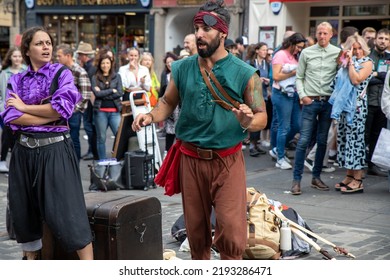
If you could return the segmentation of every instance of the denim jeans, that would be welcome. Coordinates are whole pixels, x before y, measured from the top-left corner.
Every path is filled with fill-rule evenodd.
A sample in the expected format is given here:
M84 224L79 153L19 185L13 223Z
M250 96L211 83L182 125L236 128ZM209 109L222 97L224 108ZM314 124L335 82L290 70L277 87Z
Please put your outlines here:
M94 122L96 130L97 138L97 147L98 151L99 159L103 159L107 158L106 153L106 148L105 144L106 140L106 131L109 126L111 130L114 135L116 135L119 128L120 122L120 113L118 112L110 113L99 111L95 111L94 114Z
M302 111L301 124L300 137L296 149L293 176L294 181L301 181L306 153L307 148L311 141L313 129L317 124L317 148L312 175L313 178L320 178L327 144L327 139L331 121L330 114L331 116L332 105L326 101L314 101L309 105L304 105Z
M271 97L271 100L273 104L272 118L270 130L270 144L272 149L276 147L277 143L277 137L278 123L276 110L275 105L273 99L273 97Z
M286 140L288 139L289 135L294 135L299 132L300 128L301 111L299 101L299 95L295 92L293 97L289 97L288 95L283 93L279 90L273 87L272 92L273 110L276 111L277 118L278 124L276 141L276 145L277 149L278 159L282 159L284 157L285 153Z
M73 143L77 157L78 160L80 160L81 156L80 135L80 131L82 115L83 115L81 112L77 111L72 114L68 121L70 130L70 135L73 142Z

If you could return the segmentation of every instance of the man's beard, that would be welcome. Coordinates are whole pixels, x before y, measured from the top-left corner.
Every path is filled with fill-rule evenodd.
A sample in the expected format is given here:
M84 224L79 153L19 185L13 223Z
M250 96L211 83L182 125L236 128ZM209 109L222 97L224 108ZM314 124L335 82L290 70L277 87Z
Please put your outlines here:
M376 49L381 52L384 52L387 48L388 47L377 45L376 44Z
M220 44L220 39L218 35L217 35L215 39L210 42L210 44L200 41L197 41L197 47L199 56L203 58L207 58L212 56L218 48ZM198 48L198 44L199 42L204 44L205 46L206 44L206 49L200 49Z

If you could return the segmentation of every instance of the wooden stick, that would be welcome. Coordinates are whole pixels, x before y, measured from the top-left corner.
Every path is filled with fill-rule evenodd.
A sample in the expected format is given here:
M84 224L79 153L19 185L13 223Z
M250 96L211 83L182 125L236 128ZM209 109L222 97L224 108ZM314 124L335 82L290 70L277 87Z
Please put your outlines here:
M323 249L315 242L309 237L303 233L303 232L296 228L292 227L291 226L291 231L295 234L300 238L305 241L311 245L319 252L327 258L325 259L334 260L335 260L335 258L331 256L328 252Z
M354 255L348 252L343 248L337 246L331 242L320 236L305 228L285 217L281 211L276 207L274 207L274 211L273 212L276 216L285 221L288 221L291 226L296 228L308 234L321 241L330 246L332 246L333 250L340 254L343 254L347 256L352 258L356 258Z

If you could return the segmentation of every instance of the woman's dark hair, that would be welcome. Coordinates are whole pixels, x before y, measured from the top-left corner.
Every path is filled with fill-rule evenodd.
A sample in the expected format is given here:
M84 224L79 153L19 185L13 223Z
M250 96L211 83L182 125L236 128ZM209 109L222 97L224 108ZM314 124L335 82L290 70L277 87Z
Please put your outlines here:
M303 42L304 44L307 41L304 35L300 33L294 33L294 34L284 39L281 49L284 50ZM291 49L290 51L292 55L294 51L294 49Z
M230 15L228 10L226 9L225 4L223 0L208 0L204 5L200 7L199 11L204 11L213 12L217 14L219 18L221 18L229 27L230 21Z
M104 82L109 84L115 72L114 59L106 53L104 53L100 55L97 61L97 69L96 74L97 80ZM105 59L109 59L111 62L111 67L109 71L108 79L104 77L103 72L101 69L101 62Z
M294 34L288 37L283 41L281 49L286 49L290 47L291 46L297 45L299 43L304 42L305 44L306 40L306 39L304 35L300 33L294 33Z
M252 44L248 45L248 46L246 50L246 55L245 60L248 61L253 61L255 59L256 55L256 48L255 50L256 44Z
M2 69L5 69L12 66L12 62L11 57L15 51L21 51L19 47L15 46L11 47L10 47L6 54L6 55L3 61L2 62Z
M27 53L29 49L30 44L35 34L36 33L40 31L47 33L51 41L53 47L54 43L52 36L50 34L44 27L40 26L36 26L30 28L25 31L24 31L21 42L21 51L23 59L27 65L31 65L31 61L29 56L27 56Z
M164 60L163 58L165 72L167 73L171 72L170 71L167 66L166 63L166 62L168 58L172 58L175 61L179 59L177 55L172 52L167 52L165 55Z

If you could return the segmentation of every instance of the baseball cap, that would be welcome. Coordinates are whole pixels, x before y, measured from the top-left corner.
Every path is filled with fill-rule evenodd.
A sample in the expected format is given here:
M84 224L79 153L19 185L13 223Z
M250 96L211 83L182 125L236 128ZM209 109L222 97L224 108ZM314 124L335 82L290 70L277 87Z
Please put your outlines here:
M229 39L226 39L224 43L224 47L227 47L236 46L236 45L235 41L234 43L233 40Z
M246 46L248 45L248 38L245 36L242 36L238 37L235 41L235 43L240 44Z

